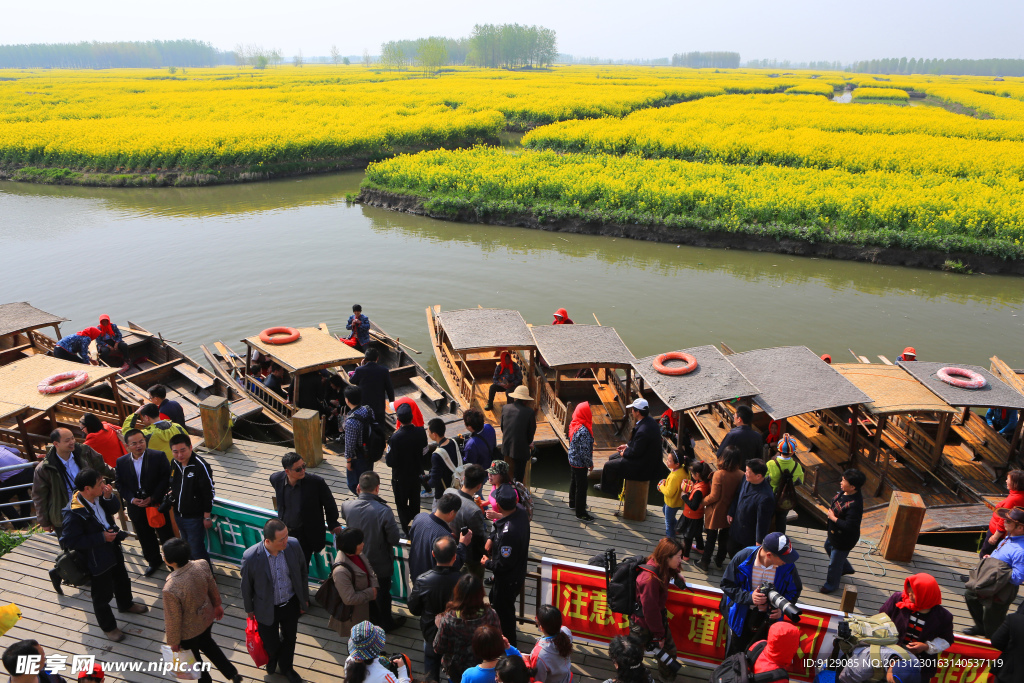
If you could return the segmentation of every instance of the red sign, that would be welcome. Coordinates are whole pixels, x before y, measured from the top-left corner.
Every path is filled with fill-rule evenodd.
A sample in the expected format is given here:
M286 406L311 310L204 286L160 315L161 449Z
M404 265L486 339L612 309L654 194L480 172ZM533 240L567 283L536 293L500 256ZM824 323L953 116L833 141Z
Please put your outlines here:
M602 568L544 558L542 562L543 597L562 611L564 625L580 640L603 643L628 632L628 621L622 616L608 611L605 575ZM681 661L713 669L724 657L728 625L718 610L722 594L719 589L706 586L690 585L686 590L670 589L667 605L669 624ZM815 663L831 656L837 625L844 615L840 612L801 605L802 615L800 623L800 647L790 670L793 680L811 682L816 674ZM991 678L988 673L990 658L998 658L1000 653L983 641L958 636L957 641L944 653L945 659L932 683L983 683Z

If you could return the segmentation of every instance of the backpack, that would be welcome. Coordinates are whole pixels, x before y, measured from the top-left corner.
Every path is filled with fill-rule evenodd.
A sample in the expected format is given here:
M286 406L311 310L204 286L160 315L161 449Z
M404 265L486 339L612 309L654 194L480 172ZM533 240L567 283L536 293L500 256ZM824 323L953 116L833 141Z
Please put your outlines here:
M754 645L748 650L726 657L714 671L709 679L709 683L766 683L772 681L788 680L789 674L785 669L777 669L757 674L752 673L755 662L767 645L767 641L761 641Z
M630 556L617 563L615 561L614 550L606 554L606 592L609 610L615 613L631 616L641 614L642 610L637 598L637 579L642 566L646 565L647 557L642 555Z
M899 642L899 632L891 618L886 613L880 613L869 616L851 615L843 619L849 627L855 645L864 645L893 646Z
M352 576L353 582L355 577L352 569L339 562L331 565L327 578L323 580L313 599L334 618L339 621L349 621L354 611L354 606L345 604L342 599L333 578L334 570L339 567L346 569Z
M452 462L451 457L447 450L443 447L436 448L433 452L439 455L442 461L449 469L452 473L451 488L458 490L462 487L464 473L467 466L463 462L460 448L458 442L453 439L449 440L455 445L456 455L456 464Z
M776 510L790 510L795 507L796 497L793 475L796 470L800 465L794 458L794 466L790 469L783 469L777 458L774 458L780 470L780 480L778 488L775 494Z
M84 556L78 550L63 550L57 556L54 569L64 584L74 587L79 587L88 584L91 580L91 576L88 571L87 563ZM56 589L60 584L55 584Z
M384 431L376 420L366 420L357 416L353 416L363 424L363 442L361 450L361 455L371 464L378 462L383 457L387 442Z
M523 505L527 513L529 522L533 519L534 508L531 495L525 486L520 482L514 480L513 485L519 497L519 504Z

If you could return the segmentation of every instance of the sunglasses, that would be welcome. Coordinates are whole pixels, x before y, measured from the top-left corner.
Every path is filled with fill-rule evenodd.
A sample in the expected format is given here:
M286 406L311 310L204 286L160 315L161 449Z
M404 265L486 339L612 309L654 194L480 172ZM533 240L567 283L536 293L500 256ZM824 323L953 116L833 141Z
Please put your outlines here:
M301 465L290 470L296 473L301 472L306 470L306 466L305 465Z

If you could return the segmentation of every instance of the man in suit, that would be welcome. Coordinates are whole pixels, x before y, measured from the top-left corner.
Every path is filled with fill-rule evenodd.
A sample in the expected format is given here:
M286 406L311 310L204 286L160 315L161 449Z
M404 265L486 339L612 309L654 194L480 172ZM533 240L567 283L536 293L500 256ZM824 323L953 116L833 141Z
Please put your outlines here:
M399 427L390 437L384 459L386 464L391 470L391 480L399 521L404 531L408 534L410 523L420 511L420 486L422 471L422 458L428 444L426 433L423 427L418 427L413 424L413 412L409 404L400 404L395 412Z
M526 387L521 385L508 395L509 401L503 408L501 418L503 459L514 468L514 477L516 481L523 481L533 444L536 430L536 415L532 405L528 405L532 400Z
M245 613L257 621L259 634L269 659L266 670L269 675L278 670L292 683L302 683L302 679L293 667L293 662L299 616L307 610L309 601L308 580L308 563L303 561L303 552L297 539L289 537L287 526L279 519L270 519L265 525L263 531L264 540L248 548L243 554L241 568L241 589Z
M275 492L278 516L288 528L291 536L298 540L304 554L307 567L313 555L323 550L326 544L325 531L330 528L335 535L341 531L338 508L328 485L324 479L312 473L307 474L305 462L296 452L288 452L281 459L283 470L270 475L270 482Z
M362 391L363 404L371 408L378 422L382 427L386 426L385 415L385 399L393 404L395 398L395 394L389 370L378 363L379 357L379 351L375 348L368 348L365 353L364 360L360 366L356 368L351 380L353 385L358 386Z
M160 549L163 543L173 537L173 532L166 514L161 514L165 524L155 529L149 523L147 508L159 508L169 488L171 469L163 451L147 448L145 436L140 429L131 429L124 435L129 453L118 458L116 462L116 486L132 524L149 567L143 574L148 578L164 565Z

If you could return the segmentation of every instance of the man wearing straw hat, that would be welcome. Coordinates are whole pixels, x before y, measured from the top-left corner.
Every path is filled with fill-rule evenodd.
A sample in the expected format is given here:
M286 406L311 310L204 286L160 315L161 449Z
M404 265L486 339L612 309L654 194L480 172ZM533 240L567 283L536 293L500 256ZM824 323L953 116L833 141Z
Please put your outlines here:
M525 385L520 385L508 395L509 401L503 408L501 418L502 440L502 456L514 469L514 477L517 482L524 479L536 431L536 417L534 409L529 403L532 399Z

